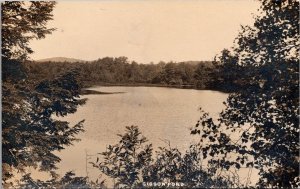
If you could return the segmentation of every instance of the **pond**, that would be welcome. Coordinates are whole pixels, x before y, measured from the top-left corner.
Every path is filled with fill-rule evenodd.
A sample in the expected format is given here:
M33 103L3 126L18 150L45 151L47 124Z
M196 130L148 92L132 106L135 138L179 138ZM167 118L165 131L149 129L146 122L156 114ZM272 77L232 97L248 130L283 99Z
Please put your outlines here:
M172 147L176 147L183 152L193 141L197 141L199 137L194 137L190 135L190 128L196 124L200 115L199 108L201 107L213 117L217 117L219 112L224 108L222 102L226 100L228 94L214 91L204 90L182 89L158 87L112 87L99 87L89 88L93 90L110 93L117 92L123 93L96 95L83 95L82 98L88 98L87 103L83 106L79 108L77 112L63 119L75 124L85 118L84 127L86 131L78 136L81 140L80 142L75 142L74 146L68 147L64 150L58 153L62 160L58 166L59 168L58 173L62 174L72 169L77 175L82 176L88 175L93 178L97 177L100 172L92 168L90 164L86 165L86 157L89 161L93 161L97 153L105 151L106 146L110 144L116 144L119 140L117 134L122 134L125 130L125 126L137 125L144 136L153 144L154 148L161 146L166 146L169 140Z
M83 95L82 98L87 98L87 103L79 108L77 112L62 119L70 122L72 126L85 118L84 126L85 132L77 136L82 140L67 148L56 154L61 158L61 162L58 164L59 170L57 171L61 176L68 171L74 171L77 176L87 176L94 180L101 175L99 170L92 167L88 162L92 161L95 162L96 154L104 151L109 144L116 144L119 140L118 134L123 134L126 126L134 125L138 126L143 135L153 144L154 149L160 146L167 146L169 142L172 147L177 147L182 153L188 148L190 144L199 141L199 136L194 136L190 135L190 128L196 124L200 116L199 107L208 112L215 120L224 107L223 103L229 95L221 92L206 90L183 89L159 87L126 87L115 86L111 87L94 87L88 89L102 92L105 94L87 95ZM32 176L41 179L49 177L46 173L37 172L32 170ZM244 170L242 175L247 174L247 170Z

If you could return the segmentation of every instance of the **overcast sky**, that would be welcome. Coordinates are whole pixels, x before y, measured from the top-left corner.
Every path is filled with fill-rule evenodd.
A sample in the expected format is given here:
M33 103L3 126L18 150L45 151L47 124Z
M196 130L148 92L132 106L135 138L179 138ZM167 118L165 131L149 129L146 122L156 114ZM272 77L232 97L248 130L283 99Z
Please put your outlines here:
M257 1L251 0L166 0L162 1L154 0L121 0L119 1L76 1L70 2L64 1L57 4L54 11L54 20L49 23L49 26L58 28L53 34L47 36L46 39L32 41L30 45L35 52L31 57L36 60L45 58L56 57L63 57L76 58L86 60L94 60L102 57L109 56L115 57L124 56L141 63L164 61L213 60L211 59L224 48L228 48L232 46L234 39L237 35L241 25L247 24L252 25L254 21L252 14L256 12L259 5Z

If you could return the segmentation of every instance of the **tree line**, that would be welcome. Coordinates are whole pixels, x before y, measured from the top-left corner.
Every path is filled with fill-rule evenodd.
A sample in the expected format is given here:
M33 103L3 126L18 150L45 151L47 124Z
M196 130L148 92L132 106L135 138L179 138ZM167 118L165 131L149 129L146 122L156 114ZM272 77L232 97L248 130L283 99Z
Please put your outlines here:
M236 72L230 64L222 65L216 61L172 62L160 62L156 64L152 63L148 64L139 64L134 61L129 61L127 57L106 57L94 61L82 63L82 62L31 62L28 63L28 71L33 79L38 80L45 77L52 78L58 73L62 73L74 68L79 72L78 79L82 87L87 87L95 85L150 85L167 86L185 88L208 89L226 91L232 91L237 89L237 87L232 87L237 85L238 77L235 75L229 73Z

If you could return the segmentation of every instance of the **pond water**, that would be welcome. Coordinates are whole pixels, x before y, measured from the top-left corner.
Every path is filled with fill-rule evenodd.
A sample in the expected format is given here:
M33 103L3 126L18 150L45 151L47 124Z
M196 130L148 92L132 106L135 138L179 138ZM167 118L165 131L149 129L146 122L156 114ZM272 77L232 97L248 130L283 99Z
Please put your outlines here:
M63 118L73 124L85 119L84 125L85 131L78 136L81 140L80 142L75 142L73 146L67 147L62 152L57 153L62 160L58 166L59 168L58 173L62 175L67 171L73 170L79 176L88 176L93 179L99 176L100 172L85 162L94 161L97 153L105 151L106 146L110 144L116 144L119 140L118 134L123 134L125 130L125 126L137 125L144 136L153 144L154 148L167 145L166 141L169 141L172 147L176 147L183 152L188 148L191 143L200 139L196 136L191 136L189 129L195 125L200 115L199 108L201 107L206 111L215 119L224 107L222 102L226 100L229 94L207 90L179 89L158 87L117 87L95 87L89 89L104 92L123 92L125 93L98 95L85 95L81 98L88 98L87 102L84 106L80 107L76 113ZM36 175L41 173L32 173Z
M195 125L200 115L199 106L210 113L215 118L223 107L222 102L226 100L227 94L219 92L204 90L182 89L155 87L95 87L89 89L104 92L123 92L125 93L101 95L86 95L81 97L88 99L86 104L78 109L76 113L65 118L73 125L83 119L85 119L84 127L86 131L80 135L81 141L63 151L59 154L62 159L59 172L62 173L70 169L74 170L78 175L86 176L86 154L91 155L105 151L106 146L110 144L116 144L120 138L116 135L124 132L126 126L137 125L144 136L156 147L166 145L166 140L170 142L171 146L177 147L182 151L188 148L190 144L197 137L191 137L189 129ZM89 165L88 172L95 172L91 169Z

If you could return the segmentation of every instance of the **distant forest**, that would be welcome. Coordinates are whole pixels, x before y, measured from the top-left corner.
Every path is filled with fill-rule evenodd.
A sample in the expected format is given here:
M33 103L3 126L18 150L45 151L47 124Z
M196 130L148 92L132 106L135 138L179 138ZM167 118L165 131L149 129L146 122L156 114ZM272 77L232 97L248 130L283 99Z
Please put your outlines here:
M90 87L96 85L143 85L164 86L184 88L207 89L224 91L229 92L233 91L238 88L237 83L236 74L232 74L232 70L236 73L231 64L227 66L216 61L199 61L177 62L160 62L156 64L152 63L148 64L139 64L134 61L129 61L127 57L119 57L115 58L111 57L107 57L89 62L53 62L49 61L41 62L29 62L27 67L29 70L30 77L36 80L44 79L45 77L52 78L56 75L71 70L75 70L78 74L77 78L82 88L83 87Z

